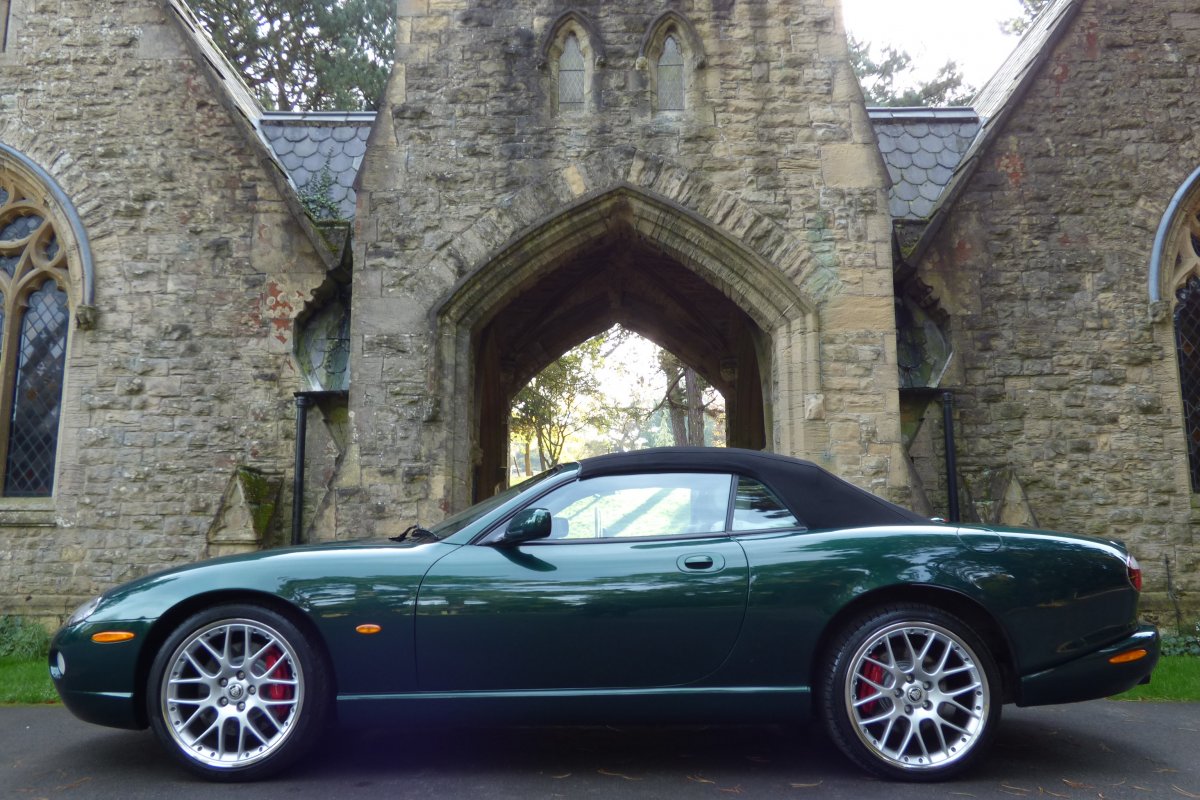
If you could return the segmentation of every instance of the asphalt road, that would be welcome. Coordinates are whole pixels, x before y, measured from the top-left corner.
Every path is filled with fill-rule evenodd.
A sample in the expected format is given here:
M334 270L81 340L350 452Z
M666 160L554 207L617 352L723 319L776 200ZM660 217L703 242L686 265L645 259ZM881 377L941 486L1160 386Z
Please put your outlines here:
M891 800L974 797L1200 799L1200 705L1097 702L1026 710L1008 707L990 758L966 779L934 785L889 784L865 777L849 765L815 727L509 729L336 731L331 734L315 754L284 777L260 784L216 785L194 779L171 763L148 732L113 731L79 722L61 707L0 707L0 795L4 800L142 798L221 800L226 797L313 800L348 798L469 798L481 800L549 798L887 798Z

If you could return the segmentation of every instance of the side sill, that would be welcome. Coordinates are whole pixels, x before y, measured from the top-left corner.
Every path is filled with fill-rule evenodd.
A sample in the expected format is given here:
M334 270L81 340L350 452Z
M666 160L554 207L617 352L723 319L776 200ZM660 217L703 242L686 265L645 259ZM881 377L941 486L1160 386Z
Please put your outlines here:
M386 722L399 718L454 725L472 723L568 724L728 722L779 722L803 720L810 714L811 700L809 687L730 687L708 688L683 687L677 688L570 690L464 691L390 694L384 695L341 695L337 698L338 714L343 721Z

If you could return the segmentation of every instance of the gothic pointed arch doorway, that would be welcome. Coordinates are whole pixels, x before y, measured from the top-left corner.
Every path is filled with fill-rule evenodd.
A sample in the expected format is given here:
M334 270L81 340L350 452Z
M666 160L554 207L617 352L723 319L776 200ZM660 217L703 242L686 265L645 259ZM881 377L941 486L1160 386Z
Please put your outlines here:
M438 317L445 374L451 376L451 474L462 476L448 494L454 507L489 496L508 480L508 417L512 398L527 382L566 351L617 324L656 343L702 374L725 397L729 445L772 450L780 433L772 412L783 385L799 375L790 367L781 381L777 361L782 351L804 351L805 336L813 333L813 316L791 283L774 268L763 264L706 220L666 201L626 186L585 200L517 240L462 282L442 305Z

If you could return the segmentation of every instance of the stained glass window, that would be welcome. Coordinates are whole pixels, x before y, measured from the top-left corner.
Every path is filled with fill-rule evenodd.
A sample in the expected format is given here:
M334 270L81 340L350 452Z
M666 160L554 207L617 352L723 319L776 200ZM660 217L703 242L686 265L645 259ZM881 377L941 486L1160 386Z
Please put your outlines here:
M559 110L583 110L585 101L585 76L586 68L584 56L577 37L573 33L567 37L559 61Z
M1192 277L1177 293L1178 303L1174 316L1176 341L1183 403L1185 431L1189 456L1190 473L1193 492L1200 492L1200 278Z
M660 111L684 110L684 58L677 39L672 35L668 35L663 44L663 50L658 62L657 84L658 106Z
M38 187L0 166L0 466L5 497L46 497L53 494L70 315L67 288L70 280L65 253Z

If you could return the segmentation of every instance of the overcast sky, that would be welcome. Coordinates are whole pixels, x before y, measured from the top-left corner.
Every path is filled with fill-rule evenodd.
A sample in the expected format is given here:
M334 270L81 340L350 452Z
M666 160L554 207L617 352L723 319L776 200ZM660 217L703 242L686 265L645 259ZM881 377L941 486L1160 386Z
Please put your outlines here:
M1001 34L999 21L1019 16L1021 8L1018 0L843 0L846 28L857 40L874 44L873 53L878 56L883 45L889 44L910 54L918 66L919 78L928 79L949 59L958 63L968 83L977 89L987 81L1015 46L1018 37Z

